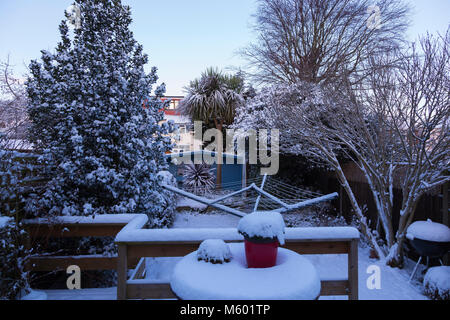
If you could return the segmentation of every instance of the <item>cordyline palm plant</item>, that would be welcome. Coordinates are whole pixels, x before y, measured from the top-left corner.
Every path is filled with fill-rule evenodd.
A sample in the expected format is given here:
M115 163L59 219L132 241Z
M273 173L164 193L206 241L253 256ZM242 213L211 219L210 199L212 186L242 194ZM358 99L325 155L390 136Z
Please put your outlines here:
M235 75L226 75L214 68L209 68L201 75L200 79L194 79L186 89L187 93L186 97L181 101L179 110L181 114L188 116L194 121L202 121L207 125L213 125L217 130L221 131L234 120L236 107L243 102L244 81L242 77L239 73ZM222 177L221 163L217 163L217 176L216 185L220 188ZM217 149L219 152L223 151L223 141L217 141Z
M185 164L182 169L182 173L184 177L183 183L183 187L188 190L196 194L204 194L209 192L213 190L214 186L214 174L213 169L208 165L204 163L200 164Z

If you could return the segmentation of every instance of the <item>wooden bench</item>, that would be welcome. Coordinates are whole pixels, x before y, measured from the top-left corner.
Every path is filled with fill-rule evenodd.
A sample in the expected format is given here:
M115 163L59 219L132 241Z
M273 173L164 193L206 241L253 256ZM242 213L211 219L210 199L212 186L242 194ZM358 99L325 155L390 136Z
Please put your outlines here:
M118 265L117 270L118 276L117 299L164 299L175 298L167 281L144 279L144 275L146 267L144 257L180 257L196 250L202 241L208 239L222 239L227 242L240 242L244 240L235 228L193 229L141 229L146 220L142 219L133 221L122 230L116 237L115 241L118 246ZM302 254L348 254L348 274L347 279L329 279L321 281L321 296L347 295L352 300L358 300L358 249L359 233L355 228L347 227L322 227L318 228L286 228L286 248ZM134 269L132 275L128 278L128 269Z

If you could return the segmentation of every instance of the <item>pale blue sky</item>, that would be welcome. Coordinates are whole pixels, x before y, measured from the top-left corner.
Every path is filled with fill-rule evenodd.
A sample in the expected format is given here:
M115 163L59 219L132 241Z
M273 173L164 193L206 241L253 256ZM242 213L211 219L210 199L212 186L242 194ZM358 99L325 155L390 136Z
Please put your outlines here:
M250 28L251 15L255 10L255 0L123 0L123 3L130 5L132 10L133 23L131 27L137 40L144 46L144 50L149 56L149 67L157 66L160 80L166 83L168 95L182 95L184 87L194 78L198 77L203 70L210 66L216 66L223 69L231 66L238 67L245 63L234 52L250 42L254 36ZM25 73L30 60L40 57L40 49L53 50L59 39L58 25L64 17L63 11L74 1L70 0L0 0L0 60L5 60L8 53L17 73L21 74ZM427 31L434 32L444 32L450 22L450 0L409 0L413 6L412 25L408 33L410 41Z

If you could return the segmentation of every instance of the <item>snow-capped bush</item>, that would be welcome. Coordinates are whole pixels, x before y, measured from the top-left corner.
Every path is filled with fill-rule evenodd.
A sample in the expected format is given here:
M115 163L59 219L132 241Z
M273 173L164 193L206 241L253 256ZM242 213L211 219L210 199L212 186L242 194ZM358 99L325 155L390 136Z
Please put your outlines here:
M33 155L2 149L2 135L0 131L0 211L9 216L15 216L21 219L29 212L33 210L33 206L36 196L36 190L40 188L37 183L31 184L25 181L29 179L34 167L34 162L36 161L37 157ZM41 179L41 177L37 177L33 176L34 181Z
M182 170L182 174L184 178L183 182L183 186L185 190L192 192L196 194L204 194L209 192L214 189L215 185L215 180L214 169L207 164L203 163L201 164L187 164L183 165Z
M163 189L161 194L164 199L164 203L162 205L163 210L161 210L158 214L154 214L151 218L150 222L157 227L167 227L171 226L175 218L175 210L177 205L178 195L171 191ZM177 182L175 177L168 171L160 171L157 176L159 181L159 185L167 185L177 187Z
M240 219L237 229L245 238L256 240L263 240L278 239L278 242L282 245L284 244L284 240L285 224L282 216L280 213L272 211L256 211L258 212L251 213Z
M16 299L21 291L30 289L27 279L27 274L25 271L25 263L28 256L28 251L23 245L26 234L21 225L22 224L16 224L13 218L2 216L0 216L0 300L5 299Z
M52 177L45 187L46 191L39 203L40 215L87 215L121 213L146 213L156 227L165 223L164 214L167 204L156 174L167 166L164 154L170 147L170 138L167 134L172 130L173 123L162 123L164 113L160 111L168 105L160 99L165 94L165 85L160 85L152 94L152 87L157 81L156 67L146 74L144 67L149 60L141 45L137 43L129 29L132 20L130 9L119 1L76 0L75 4L80 10L80 28L74 29L75 36L71 36L65 20L59 25L61 40L54 51L42 51L41 61L31 61L30 76L26 84L29 101L28 112L31 121L30 136L37 152L41 153L47 165L52 171Z
M168 171L161 171L157 174L159 181L159 183L162 185L167 185L175 187L177 186L177 182L175 176L174 178L173 174Z
M438 267L433 267L428 270L424 278L423 285L424 283L424 291L426 295L435 300L450 300L450 266L440 266Z
M231 252L229 247L223 240L219 239L209 239L202 242L199 247L197 251L197 257L199 261L201 260L215 264L221 264L225 262L229 262L232 257Z

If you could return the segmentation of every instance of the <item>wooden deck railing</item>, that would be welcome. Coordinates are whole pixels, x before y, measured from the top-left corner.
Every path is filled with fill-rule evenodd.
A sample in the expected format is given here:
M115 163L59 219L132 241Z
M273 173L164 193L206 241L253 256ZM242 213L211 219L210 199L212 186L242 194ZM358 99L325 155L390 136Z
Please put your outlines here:
M145 218L127 226L118 234L115 241L118 246L118 276L117 299L162 299L175 298L168 282L158 280L144 279L145 265L145 257L180 257L196 250L202 241L208 239L222 239L227 242L243 242L242 237L235 228L193 229L140 229L145 223ZM359 233L355 228L347 227L332 228L286 228L286 243L283 247L302 254L346 254L348 258L348 268L347 277L339 279L322 279L321 284L321 295L327 296L346 295L352 300L358 300L358 249ZM134 269L133 274L128 278L128 269Z
M50 256L34 257L30 260L29 269L35 271L66 270L69 265L78 265L81 270L111 270L116 269L118 276L117 299L160 299L175 298L168 282L158 280L144 279L145 269L145 257L180 257L196 250L203 240L214 238L220 238L227 242L243 242L242 236L238 234L235 228L193 229L142 229L148 219L146 215L138 214L131 215L106 215L98 216L94 219L87 217L64 217L54 221L39 219L25 221L31 240L39 241L39 239L53 238L93 236L97 237L116 236L115 241L118 247L118 257L107 257L99 255L89 256ZM286 248L302 254L346 254L348 258L348 271L346 277L339 279L321 279L321 295L346 295L352 300L358 299L358 248L359 234L356 229L348 227L335 227L331 228L286 228ZM128 269L134 269L133 274L128 278Z
M25 220L24 223L29 236L28 242L28 246L31 247L36 243L44 242L49 239L76 237L114 237L132 220L137 216L133 214L120 214L118 215L99 215L94 218L90 217L59 217L51 219L39 219ZM31 271L65 271L69 265L78 265L81 270L115 270L117 267L117 256L110 257L98 255L64 256L45 255L43 256L34 256L30 258L27 265L27 269Z

